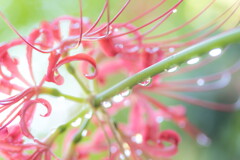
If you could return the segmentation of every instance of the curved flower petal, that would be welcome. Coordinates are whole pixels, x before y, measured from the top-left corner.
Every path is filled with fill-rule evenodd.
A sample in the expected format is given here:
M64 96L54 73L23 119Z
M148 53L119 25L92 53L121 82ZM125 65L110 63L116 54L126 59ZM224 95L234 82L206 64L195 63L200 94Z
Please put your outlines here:
M95 60L90 56L86 54L80 54L82 53L78 54L77 54L73 56L69 56L65 58L58 62L57 66L56 64L56 68L55 70L64 64L69 63L73 61L85 61L90 63L94 68L95 72L92 74L88 74L86 73L84 74L86 78L91 79L95 78L97 75L97 68Z
M20 125L22 129L23 134L27 137L33 139L35 138L33 136L28 129L28 127L26 121L26 117L25 117L27 113L28 108L38 103L40 103L44 106L46 107L47 111L47 113L43 115L40 116L46 117L50 115L52 110L52 108L49 102L44 99L40 98L35 100L30 100L25 103L21 111L21 118Z
M141 146L143 150L148 151L149 154L155 157L167 157L172 156L177 153L178 149L178 145L180 141L180 138L178 134L174 131L170 130L167 130L163 131L159 134L157 142L158 146L154 145L150 145L146 143L146 144ZM163 143L167 143L166 142L171 144L168 146L167 146Z

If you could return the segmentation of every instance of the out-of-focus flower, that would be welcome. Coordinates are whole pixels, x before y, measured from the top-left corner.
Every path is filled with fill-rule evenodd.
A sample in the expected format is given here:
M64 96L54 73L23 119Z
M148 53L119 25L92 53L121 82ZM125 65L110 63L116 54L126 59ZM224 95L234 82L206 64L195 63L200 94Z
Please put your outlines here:
M46 107L47 113L43 117L49 116L52 109L50 103L45 99L41 98L42 93L54 96L63 96L71 100L91 106L90 110L94 112L94 118L89 113L82 117L85 121L75 134L66 138L66 144L70 146L64 157L68 160L89 158L91 153L110 150L108 159L141 159L170 157L177 153L180 137L174 130L161 130L161 122L165 120L171 120L195 137L202 133L187 120L185 109L182 105L176 106L167 106L149 96L146 92L155 93L213 109L226 110L234 110L234 103L227 109L227 105L195 99L178 94L177 91L200 91L219 88L226 85L229 81L229 76L240 68L239 63L222 72L202 78L202 82L198 79L198 85L191 85L193 80L187 80L180 82L164 82L164 76L174 75L178 65L167 69L166 75L158 75L152 78L150 77L132 89L128 88L120 94L115 96L109 101L104 101L99 108L93 108L91 101L96 93L100 92L96 86L102 87L112 74L120 72L127 76L132 75L166 58L181 49L199 42L214 33L231 19L237 12L240 2L236 1L220 15L215 18L210 22L186 34L163 40L158 39L176 32L185 27L203 15L217 0L211 0L208 5L191 18L177 27L156 35L150 34L177 13L177 9L184 1L180 0L168 8L164 7L167 1L162 0L149 9L144 10L141 14L125 22L116 22L132 0L128 0L111 20L110 16L110 1L106 0L103 8L96 21L92 23L88 18L82 17L82 6L80 1L80 18L74 18L70 16L62 16L50 22L42 22L39 28L35 29L26 37L22 37L1 12L1 17L20 38L0 46L0 92L11 95L10 97L0 101L0 114L4 113L6 118L0 122L0 152L8 159L18 158L19 159L44 159L49 160L53 157L57 159L51 149L55 142L56 137L66 131L76 118L74 118L59 128L48 138L42 142L36 140L29 130L37 104L41 104ZM55 84L60 88L66 77L60 74L58 69L65 64L67 70L75 79L85 93L81 98L62 94L56 88L45 88L45 84L50 82ZM25 78L24 71L20 71L18 60L12 57L8 50L18 46L26 46L25 54L31 81ZM47 66L38 66L46 68L46 72L40 78L35 76L33 54L48 55ZM78 144L81 139L86 135L85 129L90 119L98 119L99 128L95 130L94 136L88 143ZM130 112L127 124L118 124L110 118L118 111L125 107L130 107ZM69 63L75 61L82 61L81 69L87 79L95 79L89 82L82 82L77 70ZM163 9L162 13L144 23L139 26L135 25L135 21L141 21L145 16L160 8ZM188 65L199 62L199 57L189 57ZM19 126L9 126L18 117L20 117ZM24 143L23 136L34 141L31 145ZM68 24L64 31L68 35L63 37L62 24ZM107 22L101 24L100 22L105 13L107 17ZM200 84L214 81L214 83L206 87ZM70 53L79 47L81 47L82 52ZM191 67L181 72L189 71L201 66ZM34 151L31 155L26 154L25 150ZM13 96L12 91L19 93ZM33 50L40 52L35 54ZM6 115L6 110L10 110ZM202 64L211 62L207 61ZM221 84L217 85L220 80Z

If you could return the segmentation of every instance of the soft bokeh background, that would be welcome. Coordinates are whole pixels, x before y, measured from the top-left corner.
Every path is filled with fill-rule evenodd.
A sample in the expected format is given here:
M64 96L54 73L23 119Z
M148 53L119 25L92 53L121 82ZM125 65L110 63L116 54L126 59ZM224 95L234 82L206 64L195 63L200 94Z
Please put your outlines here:
M183 104L188 108L187 113L189 120L210 137L211 143L206 146L198 144L196 140L191 138L188 134L170 122L165 122L161 128L172 128L177 130L182 137L179 153L172 159L177 160L240 160L240 114L238 111L233 113L224 113L210 110L196 106L192 106L186 103L169 99L164 97L159 97L163 102L170 104ZM28 35L33 28L37 27L42 20L50 21L59 16L66 15L79 16L78 0L0 0L0 9L21 34ZM206 75L209 73L223 70L235 62L240 59L239 54L240 48L239 44L230 46L222 57L205 67L183 75L176 78L188 78L200 75ZM166 30L170 27L178 26L191 17L202 7L211 1L209 0L197 1L189 0L185 0L178 10L177 14L171 18L159 29L152 33L153 34ZM237 87L239 89L239 74L232 77L232 83L224 89L218 91L205 93L199 93L193 95L199 98L222 102L233 102L238 99ZM177 35L188 32L188 30L195 28L200 24L211 20L215 16L223 12L234 0L225 1L223 0L217 0L216 4L197 21L180 31L173 34L173 35ZM149 8L160 1L154 0L133 0L131 4L118 20L120 21L124 21L141 13L144 8ZM94 21L98 15L104 3L104 0L83 0L83 14ZM0 42L7 41L17 37L1 20L0 23ZM125 1L110 1L112 15L118 11ZM153 17L162 12L160 8L159 10L146 17L142 20L136 23L136 25L142 24L152 17ZM125 119L124 114L119 114L118 119ZM175 0L168 3L165 7L177 1ZM229 28L230 25L227 25L223 28ZM232 21L234 23L234 17ZM64 117L66 115L60 115ZM53 119L49 121L55 121Z

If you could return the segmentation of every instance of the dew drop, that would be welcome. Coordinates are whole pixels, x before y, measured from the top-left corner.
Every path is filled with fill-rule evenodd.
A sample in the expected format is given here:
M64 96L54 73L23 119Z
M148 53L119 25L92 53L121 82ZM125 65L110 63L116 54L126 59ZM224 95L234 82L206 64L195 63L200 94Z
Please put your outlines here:
M82 131L82 135L83 137L87 136L88 131L86 129Z
M174 67L167 69L167 72L172 73L170 72L175 72L178 68L178 66L174 66Z
M94 112L90 111L86 114L85 114L84 118L89 119L91 119L93 114L93 113Z
M119 157L121 160L125 160L125 156L122 154L120 154Z
M116 43L115 48L122 49L124 48L124 45L122 44L117 44Z
M125 151L124 149L124 154L128 157L130 157L131 153L132 152L128 149L126 149Z
M54 51L58 54L61 54L62 50L61 49L57 49Z
M177 11L177 9L172 10L173 13L176 13Z
M196 83L197 83L198 86L203 86L205 84L205 80L201 78L199 79L198 79Z
M78 118L73 122L70 124L74 127L78 127L81 123L82 119L80 118Z
M95 78L96 74L96 72L97 72L95 67L90 65L89 67L88 65L88 68L86 72L88 73L84 73L85 77L89 78L87 79L91 79Z
M104 101L103 100L102 105L104 108L108 108L112 107L112 105L111 101Z
M203 146L209 146L211 142L211 141L205 134L201 133L199 135L198 134L196 139L198 143L199 144Z
M138 156L141 156L143 152L141 151L143 150L138 149L135 151Z
M114 28L114 32L119 32L119 29L118 28Z
M187 64L191 64L189 65L194 64L195 64L199 62L200 58L198 57L194 57L196 58L193 58L187 61Z
M131 140L136 143L139 144L141 144L143 142L143 138L142 134L138 133L137 134L131 137Z
M149 86L151 84L152 80L152 78L150 77L145 80L139 83L139 85L144 86Z
M219 56L222 52L222 49L220 48L214 48L216 49L211 49L213 50L209 51L209 55L213 57Z
M175 52L175 48L169 48L169 52L171 53Z
M120 94L116 95L112 98L112 101L118 103L122 101L123 101L124 97Z
M131 93L131 89L127 89L125 90L120 93L122 97L126 97L130 95Z
M152 48L148 48L144 49L146 50L146 52L153 54L157 52L158 50L159 52L159 48L158 47L154 47Z
M132 53L135 52L136 52L140 49L138 48L140 47L136 46L134 47L133 47L129 49L128 48L128 52Z
M165 119L161 116L157 116L156 119L157 124L158 123L162 123L164 120Z
M113 146L110 147L110 152L112 153L116 153L117 151L117 147Z
M131 147L127 144L129 143L123 143L123 148L125 149L129 149Z

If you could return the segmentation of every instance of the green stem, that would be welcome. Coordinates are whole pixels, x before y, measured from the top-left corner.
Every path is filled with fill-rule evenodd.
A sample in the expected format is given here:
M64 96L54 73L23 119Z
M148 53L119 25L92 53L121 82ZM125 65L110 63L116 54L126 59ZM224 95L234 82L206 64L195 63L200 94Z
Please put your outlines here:
M110 98L126 89L132 88L134 86L150 77L154 76L160 73L165 71L165 70L177 65L178 66L190 59L195 57L199 57L205 54L211 50L212 49L217 48L224 47L232 43L235 43L240 41L240 28L236 28L236 29L231 30L218 35L185 49L151 66L122 81L108 89L96 95L94 99L93 100L93 106L98 107L100 106L101 102Z
M40 93L45 94L51 95L57 97L63 97L69 100L76 101L74 102L82 103L86 102L86 99L84 98L75 97L73 96L61 93L59 90L52 88L42 87L40 91Z
M86 94L90 94L91 92L90 91L80 79L77 75L75 71L74 66L73 68L70 64L66 64L67 71L74 77L83 90Z
M89 123L90 119L86 118L85 118L82 123L78 131L75 135L72 141L68 151L67 152L64 159L67 160L72 160L75 153L75 149L76 145L80 142L83 136L82 135L83 131L85 130Z

